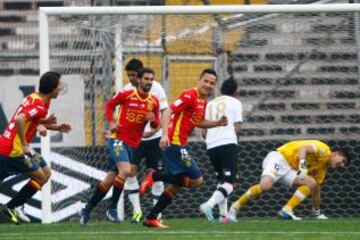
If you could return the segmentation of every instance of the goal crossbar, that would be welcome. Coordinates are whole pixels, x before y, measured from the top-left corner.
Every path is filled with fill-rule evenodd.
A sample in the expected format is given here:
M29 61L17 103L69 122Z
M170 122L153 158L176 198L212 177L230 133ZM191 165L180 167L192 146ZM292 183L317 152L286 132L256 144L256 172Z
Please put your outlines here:
M49 15L93 15L116 14L139 14L143 15L164 14L212 14L221 13L225 14L238 13L300 13L323 12L349 12L360 11L360 4L311 4L307 5L294 4L290 5L225 5L197 6L140 6L108 7L110 6L102 7L40 7L39 11Z

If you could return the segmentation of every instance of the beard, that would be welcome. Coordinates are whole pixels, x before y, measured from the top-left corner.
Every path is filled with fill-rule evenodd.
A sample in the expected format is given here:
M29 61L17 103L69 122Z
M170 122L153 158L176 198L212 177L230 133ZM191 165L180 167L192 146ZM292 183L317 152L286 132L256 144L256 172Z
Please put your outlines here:
M142 86L141 85L142 90L147 93L151 90L152 85L150 84Z

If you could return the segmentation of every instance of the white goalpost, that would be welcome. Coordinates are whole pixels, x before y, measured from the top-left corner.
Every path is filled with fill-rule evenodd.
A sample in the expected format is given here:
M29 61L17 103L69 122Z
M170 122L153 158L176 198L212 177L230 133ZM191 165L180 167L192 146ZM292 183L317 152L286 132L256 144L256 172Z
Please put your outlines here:
M233 76L241 85L239 96L244 103L244 111L248 112L249 124L244 126L255 133L243 136L246 141L289 139L297 137L335 139L345 140L359 138L350 130L346 131L344 126L332 119L321 122L320 111L327 111L326 106L335 106L354 103L355 109L334 108L337 114L345 116L345 127L354 129L358 127L357 117L351 117L359 103L345 97L341 98L341 93L327 86L319 88L316 93L308 93L319 84L311 75L311 71L316 68L317 79L335 79L342 86L341 70L347 71L347 82L359 80L358 59L350 58L354 61L350 63L339 52L343 49L359 52L358 19L354 22L356 31L351 37L356 41L343 47L340 40L346 38L333 31L331 36L326 38L324 33L328 19L323 21L323 25L313 27L311 20L300 19L305 25L290 22L290 17L274 19L269 23L259 18L265 14L291 14L336 13L351 14L360 12L360 4L342 4L274 5L183 6L76 7L39 7L39 20L40 74L50 70L63 69L64 77L71 76L67 84L69 91L76 92L72 84L79 86L81 103L74 99L74 105L70 107L69 119L75 118L84 126L71 126L78 131L87 131L74 146L68 144L58 152L66 152L64 156L75 159L77 152L81 152L82 164L88 164L85 159L106 159L106 154L99 156L97 150L93 150L93 156L86 155L84 147L97 147L102 145L101 131L104 127L101 107L105 99L111 96L111 92L120 90L124 82L122 70L126 60L132 56L139 57L158 70L157 76L165 86L170 100L174 99L180 90L194 83L183 80L196 77L199 69L211 66L224 72L223 77ZM63 219L54 217L52 206L52 190L50 181L42 188L42 223L49 223ZM53 154L51 138L49 134L41 139L41 153L51 166ZM66 35L61 41L51 35L53 23L61 23L61 32L69 25ZM74 190L74 194L64 200L66 206L79 207L87 196L82 196L79 201ZM92 183L86 182L84 176L93 174L83 171L79 180L83 182L84 189L89 189ZM342 68L337 72L331 68L333 62L342 60ZM334 50L321 44L326 40L330 45L332 37L336 43ZM80 168L69 169L69 176L75 178ZM220 28L222 37L217 41L213 28ZM344 86L344 92L351 92L355 84ZM352 15L338 20L334 25L346 22ZM197 19L181 22L176 16ZM245 14L254 15L251 19L240 20ZM177 75L184 72L188 75L177 81ZM91 169L95 169L101 163L90 163ZM65 166L56 162L59 173ZM209 16L206 22L200 22L201 16ZM311 56L320 52L328 58L324 61L321 55ZM296 121L289 116L297 110ZM99 179L103 173L96 172L94 179ZM76 82L81 76L86 76L86 81ZM76 39L77 34L87 35L82 39ZM159 18L148 20L145 16L155 16ZM326 133L317 130L322 127L328 129ZM296 45L300 36L303 40L302 44ZM271 40L265 35L269 33L274 35ZM295 29L300 29L300 33L292 35ZM287 31L289 35L288 42L284 39ZM189 22L195 24L199 22L197 26L189 26ZM289 83L290 79L302 83ZM281 135L279 129L284 129L285 133ZM64 195L66 186L61 186ZM64 219L74 216L69 213ZM48 19L53 17L57 18L52 22ZM164 18L170 15L174 20ZM82 112L84 116L74 117ZM306 52L305 57L301 57L302 52ZM53 47L57 49L56 53L52 52ZM102 78L109 75L108 81ZM295 84L304 84L299 88ZM178 30L171 31L172 26ZM283 57L281 51L287 52ZM277 34L283 37L276 39ZM317 32L323 35L317 37ZM320 44L314 46L314 41ZM203 156L205 152L198 153Z

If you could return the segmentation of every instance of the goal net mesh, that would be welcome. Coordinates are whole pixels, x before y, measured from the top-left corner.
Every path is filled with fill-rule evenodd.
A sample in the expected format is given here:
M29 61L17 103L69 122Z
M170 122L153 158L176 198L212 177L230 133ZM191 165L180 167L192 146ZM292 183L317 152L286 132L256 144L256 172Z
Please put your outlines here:
M121 15L49 16L50 69L62 73L65 89L51 108L58 116L59 120L72 123L73 133L53 135L51 139L52 161L52 210L55 221L77 219L77 212L89 198L95 185L104 177L108 156L104 146L103 132L106 127L104 119L104 103L116 91L115 84L118 80L125 84L127 79L122 68L133 57L141 59L145 66L155 69L155 77L165 88L171 103L181 91L197 86L198 77L203 69L209 67L215 68L219 75L219 83L231 76L235 78L239 85L237 96L243 103L244 121L239 146L239 176L237 187L229 202L234 200L259 180L261 173L261 163L266 154L288 140L301 139L319 139L328 142L331 147L346 146L353 157L351 165L344 171L330 171L322 188L322 210L329 216L360 216L360 187L358 183L360 166L358 155L360 151L359 138L360 129L359 98L359 13L238 14L177 15ZM164 218L181 217L198 217L198 206L210 197L216 186L216 177L207 157L204 144L196 130L192 136L189 146L194 157L198 160L206 182L201 188L182 191L179 198L164 213ZM295 190L277 185L272 191L242 210L239 216L274 216ZM104 219L110 193L93 212L92 219ZM309 216L312 201L306 200L294 212L301 216ZM141 201L143 212L148 213L152 204L151 196L145 196ZM125 203L126 215L132 214L130 206ZM139 175L140 180L146 172L142 165ZM219 94L218 86L214 96Z

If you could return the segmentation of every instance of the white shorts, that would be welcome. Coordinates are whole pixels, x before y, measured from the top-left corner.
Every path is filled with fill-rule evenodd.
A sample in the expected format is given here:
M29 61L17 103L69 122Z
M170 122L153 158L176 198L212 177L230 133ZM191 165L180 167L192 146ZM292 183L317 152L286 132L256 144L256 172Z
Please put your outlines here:
M262 176L270 176L276 182L278 181L283 184L290 187L297 176L297 171L296 171L290 167L290 166L283 156L283 155L276 151L271 151L273 152L268 153L264 160L263 161L262 167L263 171L262 172Z

